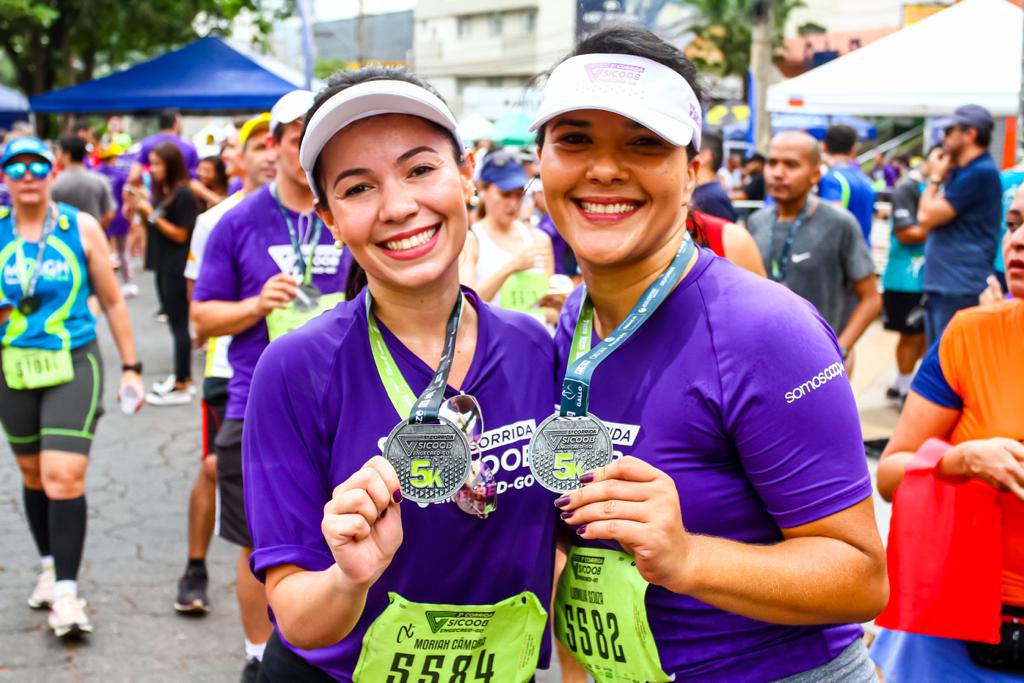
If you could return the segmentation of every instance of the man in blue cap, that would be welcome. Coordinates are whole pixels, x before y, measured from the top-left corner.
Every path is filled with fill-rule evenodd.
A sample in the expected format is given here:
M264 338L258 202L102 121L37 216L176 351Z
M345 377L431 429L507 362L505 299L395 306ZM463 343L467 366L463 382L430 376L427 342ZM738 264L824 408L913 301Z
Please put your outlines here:
M943 155L933 166L918 207L918 224L929 231L925 249L926 263L923 288L926 295L925 314L925 331L929 346L937 340L957 310L977 305L979 294L985 289L998 246L1001 206L1001 183L998 169L988 150L994 125L992 115L980 105L969 104L957 108L951 117L936 122L943 131Z

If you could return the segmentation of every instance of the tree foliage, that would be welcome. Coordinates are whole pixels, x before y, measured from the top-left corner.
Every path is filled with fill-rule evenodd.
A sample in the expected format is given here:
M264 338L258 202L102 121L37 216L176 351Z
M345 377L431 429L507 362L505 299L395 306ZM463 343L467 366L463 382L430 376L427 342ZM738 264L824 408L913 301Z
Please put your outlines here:
M745 76L750 63L753 24L756 11L763 0L680 0L681 4L689 6L697 10L699 18L692 28L696 36L693 47L688 54L702 70L722 76ZM805 6L804 0L774 0L774 21L773 44L781 47L784 36L784 28L789 15L793 10Z
M251 17L259 35L267 35L278 17L289 13L294 2L268 2L264 0L0 0L0 34L4 35L3 51L13 68L16 86L26 94L33 95L92 79L99 72L120 67L179 46L202 35L227 33L233 21L244 13Z

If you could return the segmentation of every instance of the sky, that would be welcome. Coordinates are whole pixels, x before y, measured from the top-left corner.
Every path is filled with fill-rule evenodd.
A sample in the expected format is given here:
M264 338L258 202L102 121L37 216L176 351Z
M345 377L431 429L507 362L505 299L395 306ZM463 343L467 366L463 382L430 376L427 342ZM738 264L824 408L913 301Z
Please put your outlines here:
M359 0L312 0L316 19L322 21L354 17L358 11ZM414 0L364 0L364 11L369 14L384 13L411 9L414 4Z

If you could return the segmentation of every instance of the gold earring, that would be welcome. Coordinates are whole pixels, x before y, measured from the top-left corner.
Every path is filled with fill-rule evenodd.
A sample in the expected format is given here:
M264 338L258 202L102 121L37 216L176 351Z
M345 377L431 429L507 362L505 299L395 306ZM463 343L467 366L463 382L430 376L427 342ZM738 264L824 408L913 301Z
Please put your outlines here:
M334 245L335 249L339 250L343 249L345 245L343 241L339 240L335 240Z

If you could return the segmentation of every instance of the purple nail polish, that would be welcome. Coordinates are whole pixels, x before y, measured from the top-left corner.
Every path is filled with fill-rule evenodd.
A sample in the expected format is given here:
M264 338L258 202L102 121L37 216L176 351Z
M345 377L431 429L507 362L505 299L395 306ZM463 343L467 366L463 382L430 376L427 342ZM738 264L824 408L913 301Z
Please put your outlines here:
M568 505L571 499L567 494L566 496L562 496L555 500L554 503L555 506L560 508Z
M403 500L403 496L400 490L397 490L393 493L392 498L395 503L401 503Z
M560 516L562 520L566 520L573 516L574 513L570 511L564 511L560 513Z
M576 529L576 533L581 536L585 533L587 526L588 525L581 525Z
M589 472L580 476L579 480L581 484L588 484L594 481L595 476L593 472Z

